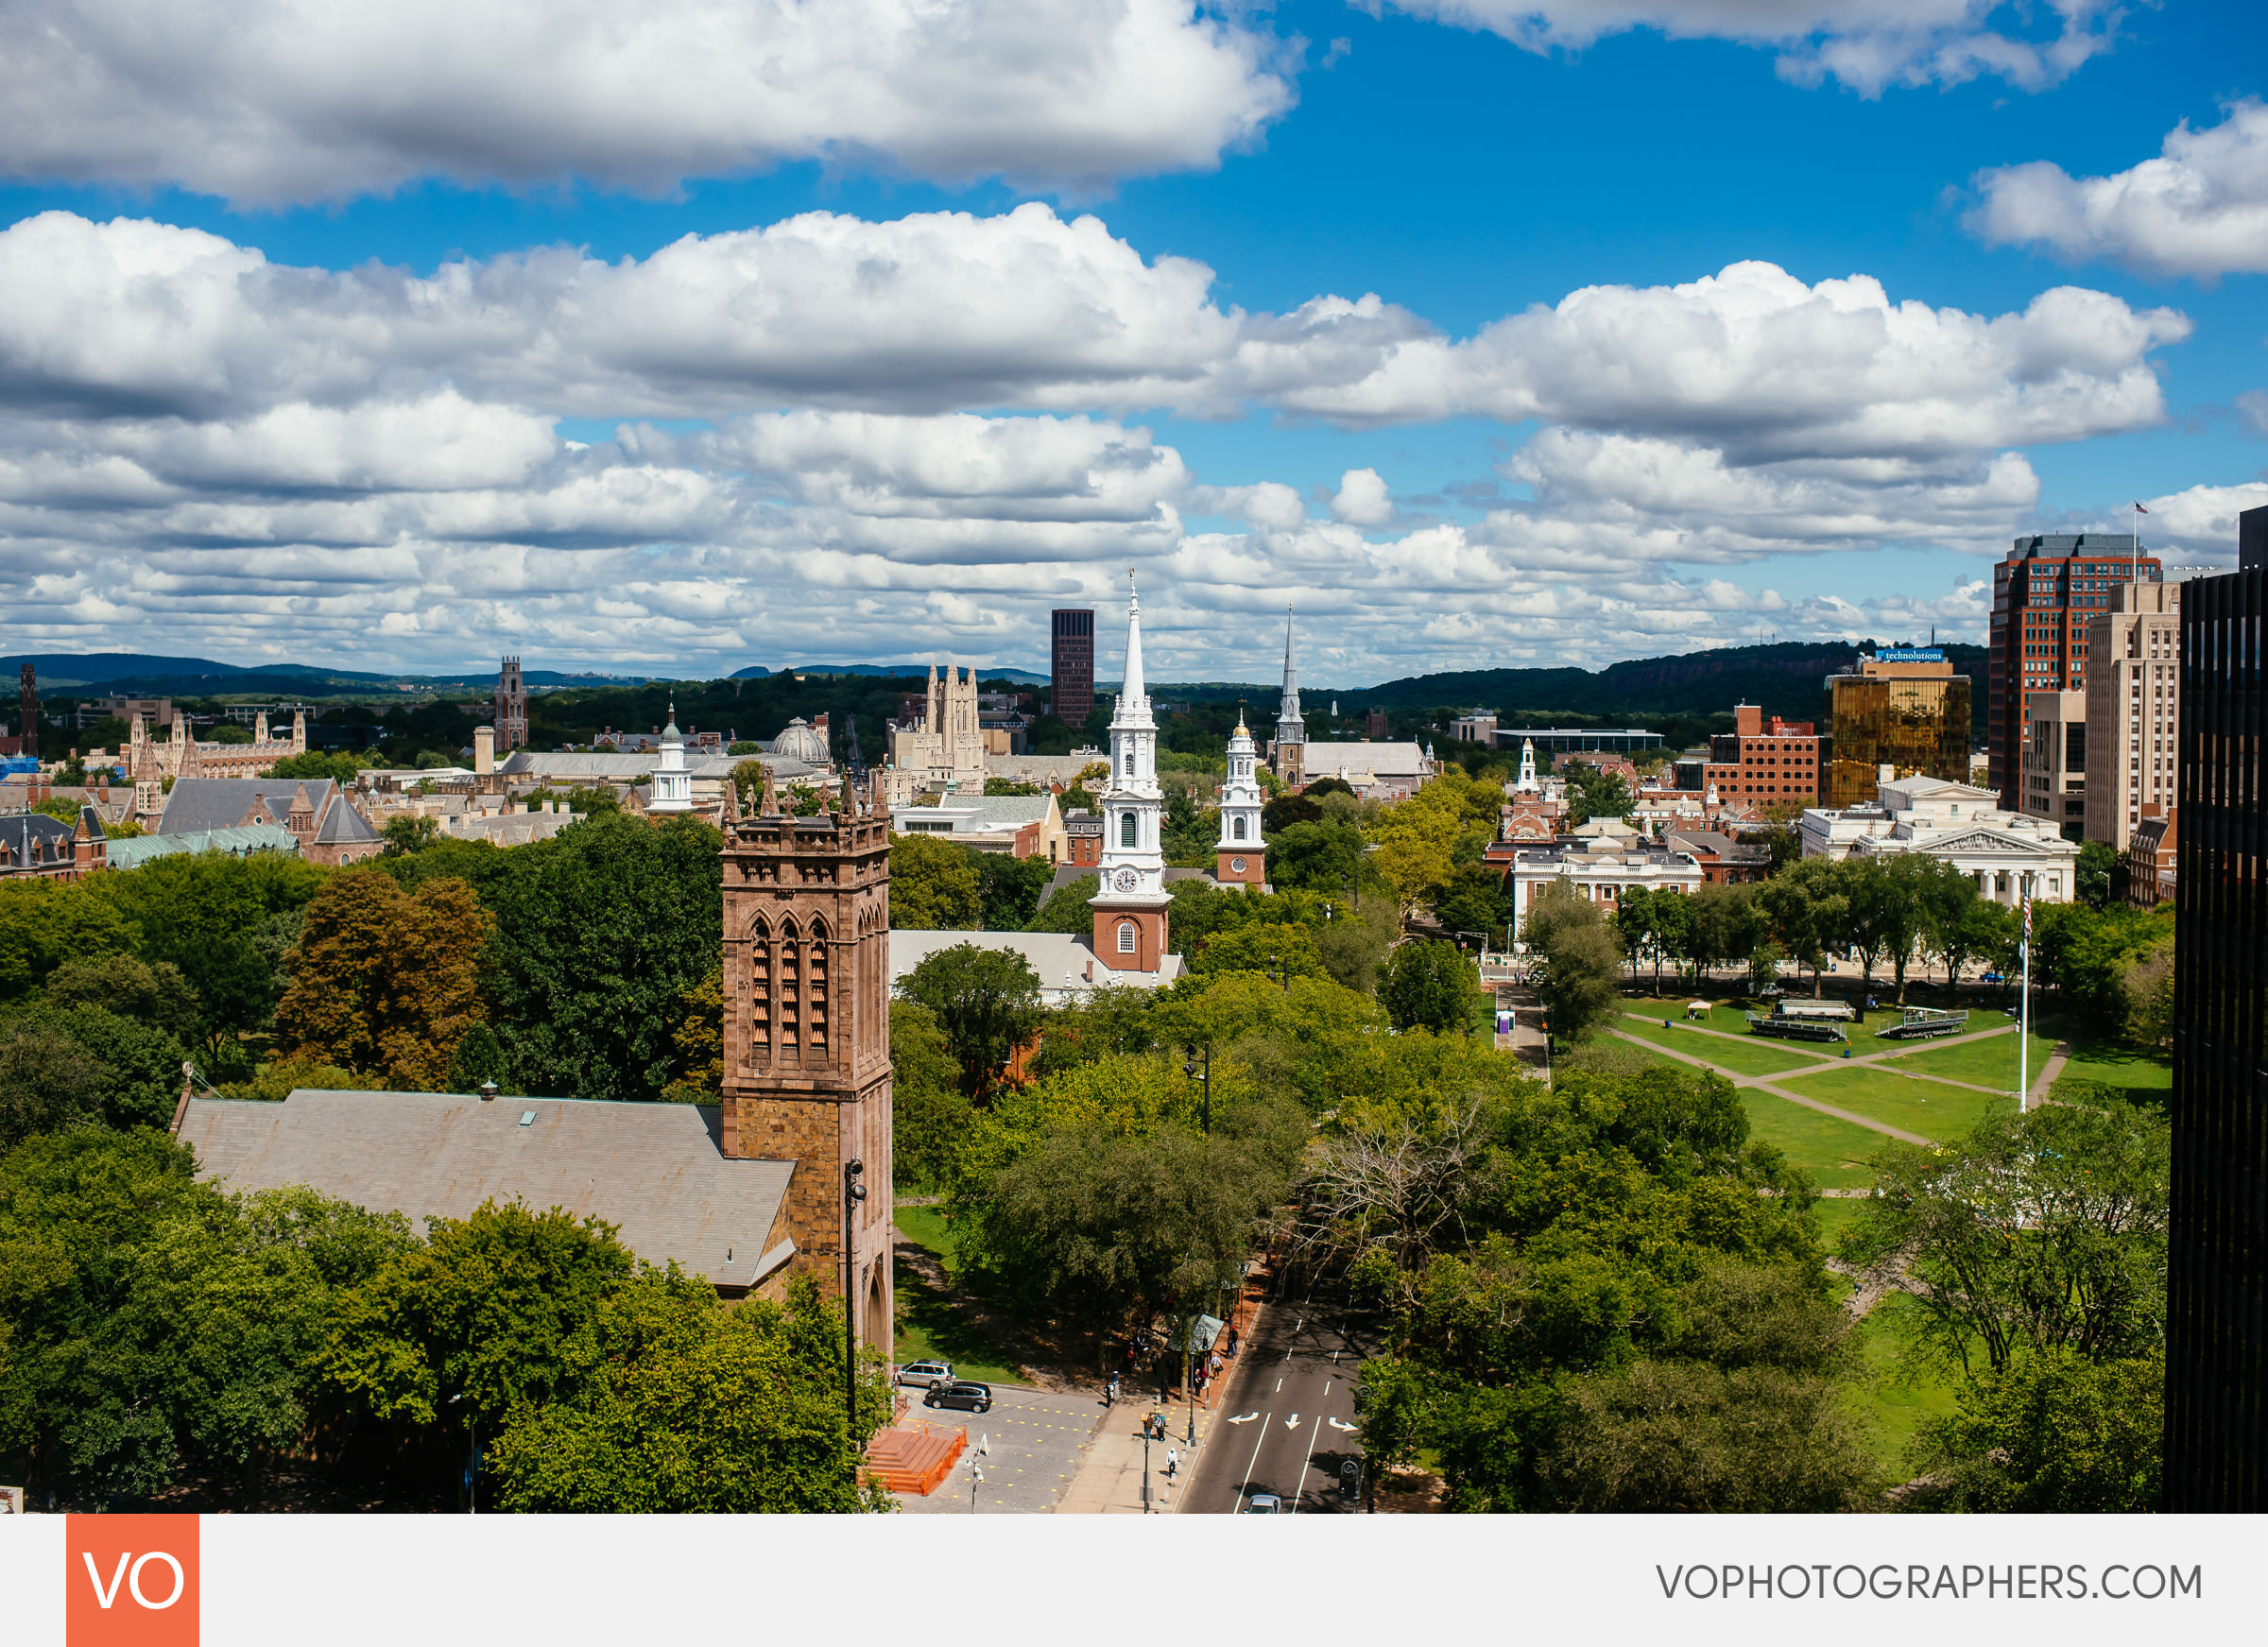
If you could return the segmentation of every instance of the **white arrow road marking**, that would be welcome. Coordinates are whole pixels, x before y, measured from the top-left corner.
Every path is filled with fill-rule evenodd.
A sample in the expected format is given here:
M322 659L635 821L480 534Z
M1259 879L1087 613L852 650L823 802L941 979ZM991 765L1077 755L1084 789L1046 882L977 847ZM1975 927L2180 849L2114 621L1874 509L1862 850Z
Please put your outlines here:
M1286 1423L1287 1429L1297 1430L1299 1423L1299 1415L1296 1413L1288 1417Z
M1231 1424L1240 1424L1251 1421L1259 1417L1260 1414L1257 1411L1244 1415L1228 1417L1225 1421Z
M1342 1420L1335 1415L1332 1415L1329 1420L1332 1426L1343 1432L1355 1432L1359 1426Z
M1248 1498L1252 1472L1256 1467L1258 1453L1265 1438L1265 1425L1263 1420L1263 1430L1259 1433L1251 1457L1248 1461L1246 1473L1240 1487L1240 1505L1244 1499Z

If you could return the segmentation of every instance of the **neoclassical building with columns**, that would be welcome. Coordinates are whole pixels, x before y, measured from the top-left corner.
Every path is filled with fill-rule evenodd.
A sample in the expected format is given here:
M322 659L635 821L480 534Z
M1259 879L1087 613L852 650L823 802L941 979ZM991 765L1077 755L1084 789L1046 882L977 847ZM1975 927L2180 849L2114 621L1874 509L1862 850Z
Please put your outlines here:
M2074 899L2077 845L2062 836L2054 822L2001 809L1997 791L1924 776L1892 778L1885 767L1874 802L1838 809L1808 808L1801 815L1799 831L1804 857L1886 858L1914 851L1950 863L1975 882L1981 897L2006 904L2019 904L2027 889L2036 901L2065 902Z

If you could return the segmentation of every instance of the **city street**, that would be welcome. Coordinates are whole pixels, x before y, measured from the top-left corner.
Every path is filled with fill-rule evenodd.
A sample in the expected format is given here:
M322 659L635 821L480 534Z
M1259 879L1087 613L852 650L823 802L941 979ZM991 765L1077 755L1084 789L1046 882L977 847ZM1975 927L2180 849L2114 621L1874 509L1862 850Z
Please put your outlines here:
M1092 1395L1079 1392L1055 1393L995 1382L993 1408L987 1414L923 1408L915 1394L911 1420L940 1428L966 1427L970 1443L948 1479L931 1495L896 1494L901 1511L917 1514L971 1514L970 1465L981 1438L988 1439L990 1452L981 1461L985 1480L976 1485L975 1513L1048 1513L1055 1509L1106 1411Z
M1353 1405L1354 1387L1364 1349L1348 1332L1336 1298L1318 1292L1305 1299L1284 1299L1270 1306L1254 1339L1246 1343L1229 1378L1214 1432L1200 1456L1180 1513L1238 1514L1255 1492L1279 1494L1287 1515L1359 1510L1360 1501L1339 1497L1340 1466L1362 1455Z

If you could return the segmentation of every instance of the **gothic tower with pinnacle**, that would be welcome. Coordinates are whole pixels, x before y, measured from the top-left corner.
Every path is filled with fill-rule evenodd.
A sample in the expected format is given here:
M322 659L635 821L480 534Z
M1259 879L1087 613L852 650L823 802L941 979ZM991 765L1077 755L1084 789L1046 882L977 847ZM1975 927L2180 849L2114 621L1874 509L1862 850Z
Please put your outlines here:
M785 1211L795 1271L812 1276L828 1296L849 1296L861 1340L888 1357L893 1347L892 1219L892 1084L888 1020L888 811L879 789L864 798L847 781L831 810L804 819L783 814L767 774L756 816L744 818L730 789L723 825L724 1072L720 1143L726 1157L793 1161ZM861 1200L846 1193L853 1182L865 1189Z
M1161 844L1162 795L1156 775L1157 730L1143 676L1138 596L1132 592L1130 573L1129 624L1124 676L1109 733L1111 775L1097 803L1105 826L1097 894L1090 902L1094 914L1092 949L1101 965L1113 970L1159 971L1165 952L1170 898L1164 887Z
M1274 769L1280 781L1296 788L1305 783L1305 744L1304 726L1294 658L1291 612L1287 607L1286 638L1280 704L1274 748Z

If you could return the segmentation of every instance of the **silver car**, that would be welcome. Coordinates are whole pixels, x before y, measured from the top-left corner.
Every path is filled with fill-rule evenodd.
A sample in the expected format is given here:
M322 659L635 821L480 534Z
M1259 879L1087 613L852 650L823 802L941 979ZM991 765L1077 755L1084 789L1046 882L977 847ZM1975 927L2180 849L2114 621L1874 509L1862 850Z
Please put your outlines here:
M1242 1513L1255 1515L1281 1515L1281 1501L1277 1495L1268 1493L1254 1493L1250 1497Z
M950 1363L939 1360L922 1360L903 1364L899 1368L894 1381L899 1385L935 1389L954 1382L955 1375Z

